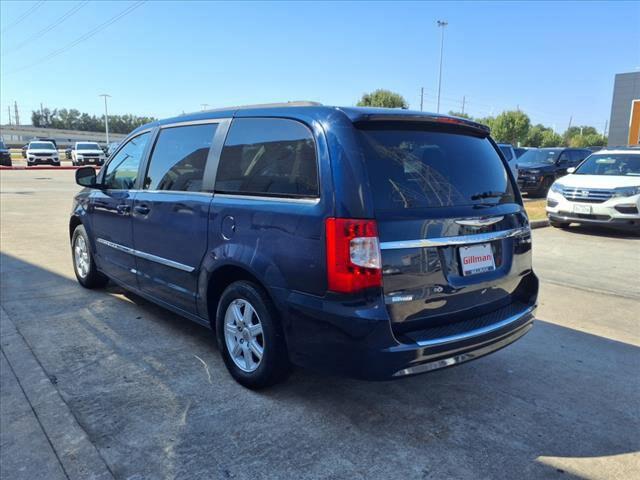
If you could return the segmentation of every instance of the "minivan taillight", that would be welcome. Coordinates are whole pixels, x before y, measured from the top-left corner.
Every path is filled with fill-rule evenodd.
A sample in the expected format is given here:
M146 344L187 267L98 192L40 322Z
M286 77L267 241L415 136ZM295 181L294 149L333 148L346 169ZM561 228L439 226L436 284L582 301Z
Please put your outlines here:
M342 293L352 293L368 288L382 286L382 280L381 259L376 220L345 219L341 218L327 218L326 223L327 269L329 290Z

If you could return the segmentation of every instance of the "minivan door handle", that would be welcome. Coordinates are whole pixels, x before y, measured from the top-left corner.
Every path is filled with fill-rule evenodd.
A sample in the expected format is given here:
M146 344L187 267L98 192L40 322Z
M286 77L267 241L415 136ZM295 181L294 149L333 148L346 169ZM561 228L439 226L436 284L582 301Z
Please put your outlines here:
M116 206L116 213L119 215L125 216L129 214L130 212L130 206L126 204L120 204Z
M144 205L137 205L134 207L134 211L138 214L142 215L146 215L150 212L150 208L148 206Z

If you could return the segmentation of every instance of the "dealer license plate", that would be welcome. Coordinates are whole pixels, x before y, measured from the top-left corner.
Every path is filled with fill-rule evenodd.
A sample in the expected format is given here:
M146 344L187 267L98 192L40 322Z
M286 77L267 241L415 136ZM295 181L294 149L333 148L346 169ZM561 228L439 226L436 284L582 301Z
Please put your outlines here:
M495 262L491 244L487 243L468 246L463 246L459 248L461 262L463 275L466 276L491 271L495 270Z

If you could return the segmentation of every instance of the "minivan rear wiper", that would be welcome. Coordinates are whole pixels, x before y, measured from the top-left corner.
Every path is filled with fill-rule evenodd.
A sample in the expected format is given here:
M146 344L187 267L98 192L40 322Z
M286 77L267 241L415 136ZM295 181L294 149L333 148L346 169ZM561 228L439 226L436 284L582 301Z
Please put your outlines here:
M484 192L482 192L472 195L471 198L472 200L476 200L486 198L500 198L506 196L507 194L506 192L488 191Z

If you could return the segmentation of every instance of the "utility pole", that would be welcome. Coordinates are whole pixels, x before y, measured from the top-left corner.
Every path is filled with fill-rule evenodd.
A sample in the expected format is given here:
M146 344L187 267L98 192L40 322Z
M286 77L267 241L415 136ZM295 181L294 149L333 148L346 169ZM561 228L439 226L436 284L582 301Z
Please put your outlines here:
M465 104L466 98L467 97L463 96L462 103L462 114L466 113L465 112Z
M105 127L106 141L107 147L109 144L109 135L108 120L107 99L111 97L110 95L106 94L100 94L99 96L104 98L105 114Z
M10 105L7 105L8 115L8 122L10 126L12 125L11 114L11 109Z
M17 101L14 101L14 109L15 115L14 117L15 121L15 125L18 126L20 125L19 117L19 113L18 108Z
M43 104L41 101L40 106L40 112L43 117L44 115L44 113Z
M437 113L439 113L440 105L441 84L442 76L443 53L444 33L445 28L449 22L445 21L437 20L437 27L442 28L441 33L441 41L440 56L439 77L438 86L437 109Z
M568 127L568 131L571 127L572 123L572 116L570 116Z
M420 107L420 111L423 111L423 107L424 93L424 87L421 87Z

